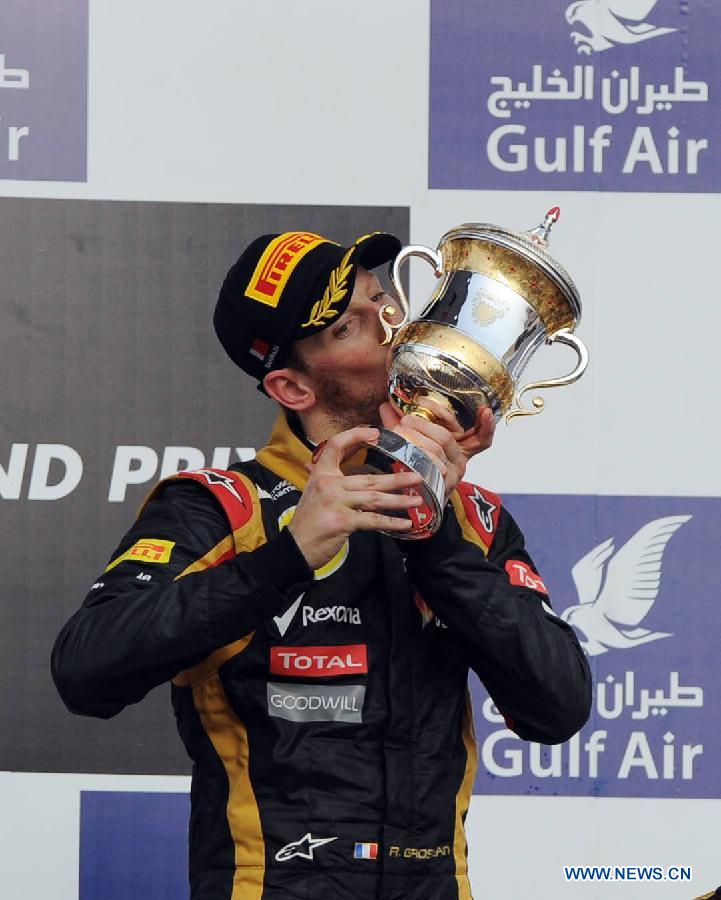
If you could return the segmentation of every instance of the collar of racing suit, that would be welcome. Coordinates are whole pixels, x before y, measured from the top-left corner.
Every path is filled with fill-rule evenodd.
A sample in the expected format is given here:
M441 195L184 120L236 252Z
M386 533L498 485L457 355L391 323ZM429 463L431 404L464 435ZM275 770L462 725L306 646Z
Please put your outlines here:
M302 491L305 487L309 477L309 473L306 467L312 462L313 446L308 444L292 429L283 411L279 411L266 446L257 453L256 460L261 464ZM346 461L350 465L363 463L364 450L360 450Z

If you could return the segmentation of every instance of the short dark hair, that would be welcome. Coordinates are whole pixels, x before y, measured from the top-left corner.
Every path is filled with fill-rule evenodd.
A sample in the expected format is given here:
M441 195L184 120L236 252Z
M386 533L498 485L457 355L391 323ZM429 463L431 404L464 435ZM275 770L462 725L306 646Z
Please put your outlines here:
M284 364L285 367L292 368L303 373L308 373L308 366L299 347L299 342L296 341L291 347Z

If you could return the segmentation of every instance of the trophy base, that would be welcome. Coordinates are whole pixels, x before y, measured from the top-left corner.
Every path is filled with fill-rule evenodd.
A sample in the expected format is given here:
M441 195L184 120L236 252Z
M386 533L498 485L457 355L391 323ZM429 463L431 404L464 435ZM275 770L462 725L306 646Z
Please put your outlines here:
M439 528L442 520L445 491L443 476L431 459L423 450L395 433L381 428L377 444L366 444L365 460L361 463L343 464L342 469L345 474L391 474L407 471L419 473L422 477L422 482L414 488L407 489L404 493L420 494L424 505L407 510L384 511L385 515L401 518L409 518L413 524L410 530L402 533L387 531L379 532L399 539L418 540L432 536Z

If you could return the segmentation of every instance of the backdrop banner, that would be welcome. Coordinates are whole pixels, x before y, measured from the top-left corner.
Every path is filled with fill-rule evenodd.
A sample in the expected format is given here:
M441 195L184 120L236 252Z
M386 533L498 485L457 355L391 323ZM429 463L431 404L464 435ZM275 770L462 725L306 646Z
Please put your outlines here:
M261 234L297 229L314 231L344 243L376 229L388 231L409 242L409 211L405 208L180 204L23 199L2 201L0 218L5 324L0 334L6 412L0 423L0 527L4 536L3 632L0 638L5 676L0 687L0 770L47 772L187 774L190 766L175 731L167 685L109 722L72 716L66 711L50 679L49 658L53 642L64 621L79 605L132 521L145 495L159 478L184 468L221 466L249 457L264 443L277 409L225 355L212 329L212 311L225 273L251 239Z
M721 27L721 5L677 0L605 3L589 0L546 4L523 2L490 5L482 0L431 0L430 165L429 188L535 189L601 191L718 192L721 188L721 101L718 94L719 56L715 49Z
M20 180L84 181L87 177L88 18L88 0L3 0L0 19L0 178Z
M677 797L718 798L721 785L721 748L717 739L721 714L714 699L721 689L721 677L713 644L699 640L699 632L716 633L721 627L715 559L721 536L721 498L635 497L576 495L508 495L507 505L522 526L528 547L557 614L575 627L594 673L593 713L584 729L565 744L549 748L521 741L510 731L478 682L474 680L475 721L479 748L479 767L474 789L478 794L506 794L672 798Z

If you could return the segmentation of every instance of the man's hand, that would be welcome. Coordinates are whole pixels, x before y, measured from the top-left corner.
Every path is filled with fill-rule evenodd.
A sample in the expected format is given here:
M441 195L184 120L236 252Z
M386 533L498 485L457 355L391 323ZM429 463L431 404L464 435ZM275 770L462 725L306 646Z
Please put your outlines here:
M378 439L378 428L356 427L340 433L328 440L311 468L311 474L295 513L288 528L310 568L318 569L334 557L351 533L361 530L381 530L402 533L411 527L411 519L383 514L383 510L405 510L420 506L422 502L421 496L401 494L401 490L419 485L421 478L417 473L343 475L340 467L343 461L366 443L372 443Z
M426 451L439 467L444 478L447 499L463 477L468 459L491 446L495 429L495 421L492 411L488 408L479 409L476 427L468 432L464 432L455 418L447 409L429 400L427 405L437 420L433 423L414 415L401 416L389 403L382 404L379 410L384 427L397 433Z

